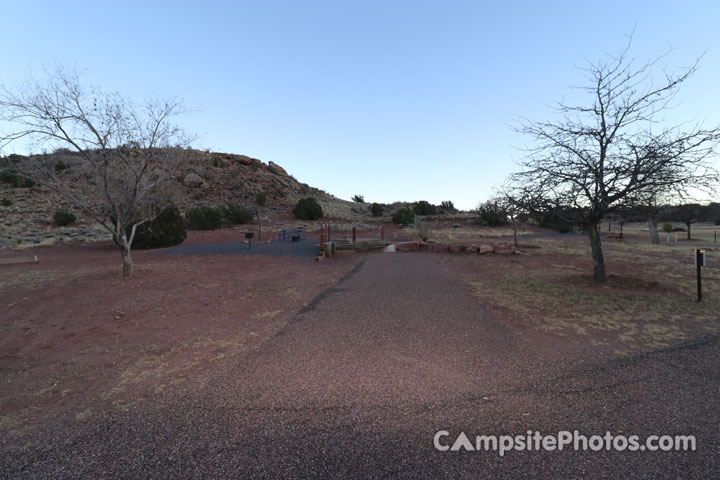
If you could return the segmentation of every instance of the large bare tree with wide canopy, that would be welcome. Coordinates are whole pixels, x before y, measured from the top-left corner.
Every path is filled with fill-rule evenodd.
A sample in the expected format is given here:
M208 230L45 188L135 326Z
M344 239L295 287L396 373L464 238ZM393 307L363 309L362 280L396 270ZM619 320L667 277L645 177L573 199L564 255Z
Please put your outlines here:
M66 147L73 153L64 155L60 166L56 155L31 155L15 166L24 175L65 198L95 220L109 232L121 253L124 276L132 275L133 268L131 249L136 230L142 224L152 220L171 202L176 185L176 172L185 159L189 140L181 129L172 123L173 118L184 110L178 100L153 100L140 104L133 103L116 93L106 93L94 88L84 88L75 72L58 69L49 73L43 81L30 80L14 89L0 85L0 120L5 131L0 133L0 148L26 140L28 148Z
M653 198L670 194L677 200L688 198L702 190L708 191L718 187L718 174L711 164L720 140L720 128L704 128L702 124L667 126L660 115L669 109L679 89L697 71L698 63L677 73L653 74L659 59L637 65L629 55L630 41L618 56L609 56L584 68L588 78L588 85L580 89L587 94L587 104L573 105L561 101L555 108L559 119L552 121L521 120L515 130L532 138L534 143L527 150L527 155L520 163L522 170L510 176L510 188L522 193L510 197L524 198L527 191L534 191L532 208L559 213L572 212L570 221L583 223L589 236L594 266L594 277L597 282L605 282L607 278L599 231L599 225L604 215L629 207L648 204Z

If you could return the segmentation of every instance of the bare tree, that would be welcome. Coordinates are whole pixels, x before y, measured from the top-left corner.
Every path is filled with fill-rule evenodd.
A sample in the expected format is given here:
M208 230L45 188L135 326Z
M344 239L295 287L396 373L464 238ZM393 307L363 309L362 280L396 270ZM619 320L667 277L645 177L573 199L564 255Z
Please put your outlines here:
M672 207L669 212L670 217L683 222L687 228L687 240L691 240L691 224L706 220L708 209L697 203L689 203Z
M431 231L427 224L417 217L414 218L412 225L412 233L416 235L421 241L426 242L431 235Z
M496 193L494 197L489 202L497 205L499 210L510 219L513 229L514 246L519 247L517 225L517 217L521 214L529 211L523 199L514 196L515 192L511 193L507 190L503 190Z
M648 220L648 224L650 235L650 239L651 243L656 245L660 244L657 224L658 222L658 207L656 198L650 198L647 203L648 214L647 216Z
M143 223L153 220L172 199L176 173L185 158L188 139L180 129L171 123L172 118L182 112L182 104L176 100L163 101L153 100L140 105L131 102L116 93L105 93L93 88L85 90L74 72L59 69L47 75L45 82L30 81L14 90L0 86L0 119L10 126L10 131L0 135L0 148L26 139L30 148L67 146L75 153L64 156L62 168L58 168L57 159L51 155L32 155L18 165L21 173L67 199L105 228L121 251L124 277L131 275L133 270L131 249L136 230Z
M511 175L511 183L517 187L533 190L542 195L546 204L565 207L565 211L579 213L589 237L594 265L594 277L597 282L605 282L607 278L598 225L603 216L633 204L651 194L673 192L676 198L688 198L694 190L711 189L718 184L718 175L708 160L716 151L720 137L720 128L703 129L702 125L665 127L657 124L662 120L658 115L670 107L670 103L683 83L696 71L698 63L676 74L665 74L661 82L654 83L652 73L659 58L636 67L628 56L629 43L620 54L588 65L585 70L589 78L589 85L583 89L589 96L588 104L576 106L561 102L556 106L560 120L543 122L522 120L516 130L534 139L535 145L527 149L527 156L521 163L522 171Z
M650 193L647 195L636 199L632 201L627 201L624 203L628 206L616 210L623 218L629 221L647 221L649 230L650 242L653 244L659 244L658 225L658 221L662 212L664 207L659 203L657 194Z

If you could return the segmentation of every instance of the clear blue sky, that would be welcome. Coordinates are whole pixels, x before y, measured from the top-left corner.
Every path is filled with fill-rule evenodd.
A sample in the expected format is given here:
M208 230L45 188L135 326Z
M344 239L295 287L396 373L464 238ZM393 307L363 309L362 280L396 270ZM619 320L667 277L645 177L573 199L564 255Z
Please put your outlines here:
M583 84L582 72L575 68L586 57L596 61L605 51L615 53L624 45L626 35L637 24L631 55L642 61L674 48L661 65L672 69L689 65L707 50L699 72L686 84L679 97L680 106L668 114L671 120L706 120L708 125L720 124L720 1L584 2L376 1L304 1L164 2L148 0L137 2L0 0L0 82L13 85L45 66L66 65L83 72L87 82L140 100L153 95L181 97L195 111L183 120L184 127L200 136L195 147L249 155L284 166L296 178L343 198L362 193L368 201L453 200L458 207L473 208L511 173L521 155L515 148L528 143L509 128L517 116L546 120L552 115L545 106L573 94L569 87Z

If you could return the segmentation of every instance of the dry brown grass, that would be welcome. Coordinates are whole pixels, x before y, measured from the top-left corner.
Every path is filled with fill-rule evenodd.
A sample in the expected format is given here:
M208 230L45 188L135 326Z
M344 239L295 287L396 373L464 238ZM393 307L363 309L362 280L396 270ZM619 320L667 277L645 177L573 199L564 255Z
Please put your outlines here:
M456 228L446 226L436 227L429 223L428 225L430 232L429 241L440 242L452 244L478 244L486 242L489 240L496 241L500 239L508 240L512 241L513 231L512 227L484 227L477 225L467 225ZM520 239L533 233L529 230L525 231L519 227L518 235ZM413 236L411 231L408 229L408 236Z
M525 242L542 248L529 250L530 254L502 264L502 271L490 274L482 268L474 269L473 273L463 273L462 278L476 296L490 309L545 331L560 335L572 335L587 339L593 345L611 345L618 352L667 346L697 334L719 331L720 324L720 268L706 267L703 271L704 302L696 302L695 269L690 248L606 240L604 250L611 279L606 287L595 286L590 279L591 267L589 247L584 239L541 238ZM475 256L468 259L447 259L452 262L479 261Z

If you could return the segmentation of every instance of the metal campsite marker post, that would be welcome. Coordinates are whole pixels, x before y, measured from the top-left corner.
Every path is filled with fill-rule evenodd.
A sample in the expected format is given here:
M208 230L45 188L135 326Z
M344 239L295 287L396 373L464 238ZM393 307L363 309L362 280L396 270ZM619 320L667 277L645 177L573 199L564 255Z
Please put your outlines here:
M695 260L697 272L697 290L698 302L702 302L702 291L701 268L703 266L705 266L705 249L695 249Z
M250 250L251 248L251 244L253 236L254 238L254 233L252 232L246 232L245 235L245 237L248 241L248 246Z

